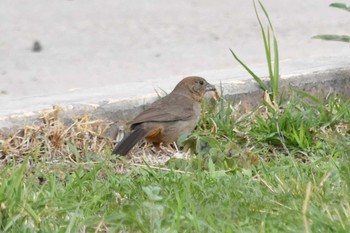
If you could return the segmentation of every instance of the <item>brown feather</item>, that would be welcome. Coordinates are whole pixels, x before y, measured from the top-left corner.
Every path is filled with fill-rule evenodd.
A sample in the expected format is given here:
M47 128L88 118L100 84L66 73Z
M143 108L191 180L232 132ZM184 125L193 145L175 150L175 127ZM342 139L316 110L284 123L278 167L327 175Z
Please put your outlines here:
M147 130L146 130L141 126L137 127L136 128L136 129L130 133L130 134L123 138L123 140L119 142L112 152L112 154L115 154L123 156L127 155L129 152L135 145L137 143L147 135Z
M193 76L185 78L179 82L170 94L154 102L146 110L142 112L131 121L131 127L132 132L125 138L121 141L113 151L114 154L126 155L138 141L145 137L147 141L151 142L155 145L159 145L160 143L169 144L175 141L183 134L191 133L195 127L199 119L201 111L201 104L204 94L209 91L216 91L215 87L211 85L204 79L200 77Z
M176 93L170 93L170 94L156 101L149 106L146 110L142 112L137 116L135 118L130 124L134 125L145 122L165 122L182 120L186 120L192 117L195 113L194 114L193 104L191 103L191 99L187 96ZM182 104L178 106L179 103ZM174 106L177 106L175 109Z

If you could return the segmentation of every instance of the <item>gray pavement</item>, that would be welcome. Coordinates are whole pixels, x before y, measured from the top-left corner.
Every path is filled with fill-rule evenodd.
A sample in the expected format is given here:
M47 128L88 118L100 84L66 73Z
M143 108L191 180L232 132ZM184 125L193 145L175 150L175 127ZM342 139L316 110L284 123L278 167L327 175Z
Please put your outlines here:
M155 84L154 80L147 80L139 82L123 83L116 86L101 87L97 87L93 89L85 89L75 92L69 92L56 94L26 97L18 97L5 101L0 99L0 134L9 132L25 125L33 125L42 121L40 117L42 113L52 110L53 105L59 106L61 110L60 116L64 122L73 118L88 114L94 118L107 120L116 123L109 130L112 136L116 131L116 127L119 123L127 120L134 116L149 103L154 101L157 97L155 90L156 88L163 95L163 90L167 92L171 91L178 81L178 77L170 77L170 78L159 80ZM304 59L287 61L280 64L284 69L286 73L281 76L281 88L283 93L289 92L290 85L297 89L306 91L311 94L322 98L334 93L350 98L350 56L347 57L330 57L323 59L302 58ZM256 82L238 67L231 69L225 69L194 73L207 78L209 82L217 85L218 90L223 90L223 94L225 99L235 100L236 103L240 102L240 111L244 112L261 103L262 92L257 85ZM256 74L262 77L267 77L266 65L254 65L253 69Z
M20 99L26 96L56 95L68 91L74 94L87 96L97 88L128 87L123 90L136 96L144 81L150 81L152 85L157 86L168 79L178 79L184 75L213 70L239 68L229 52L229 48L233 49L249 64L263 63L265 59L259 30L254 13L252 1L228 0L178 0L174 1L154 0L143 1L133 0L70 0L0 0L0 100L5 101L15 98ZM280 47L280 60L293 60L303 58L342 56L350 56L350 44L330 42L310 39L313 35L325 33L349 34L350 17L348 12L328 7L330 0L321 1L315 0L283 0L279 1L265 0L264 3L272 19ZM37 40L42 46L41 52L32 52L32 44ZM282 67L281 74L285 72Z

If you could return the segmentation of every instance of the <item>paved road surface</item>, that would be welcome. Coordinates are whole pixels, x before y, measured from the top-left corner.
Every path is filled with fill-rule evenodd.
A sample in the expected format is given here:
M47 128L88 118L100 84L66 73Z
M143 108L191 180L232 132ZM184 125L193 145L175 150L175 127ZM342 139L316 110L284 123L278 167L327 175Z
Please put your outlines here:
M145 1L135 0L31 0L0 0L0 98L4 99L24 96L43 95L102 86L116 85L127 82L135 82L151 79L155 80L175 76L179 76L207 70L232 68L238 66L230 54L229 48L233 49L249 64L262 63L265 59L259 30L251 1L233 0L149 0ZM308 57L350 55L350 44L330 42L310 39L313 35L324 33L350 34L350 13L327 6L333 1L305 0L265 0L264 3L273 22L280 46L280 56L282 60ZM41 52L32 52L32 44L37 40L42 46Z

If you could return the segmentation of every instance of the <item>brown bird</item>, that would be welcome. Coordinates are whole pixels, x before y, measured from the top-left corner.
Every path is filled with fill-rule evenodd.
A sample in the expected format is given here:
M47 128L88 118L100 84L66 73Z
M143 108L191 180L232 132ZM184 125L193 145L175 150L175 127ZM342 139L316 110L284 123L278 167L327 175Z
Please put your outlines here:
M137 142L144 138L158 148L161 143L162 143L167 145L174 142L183 134L191 133L195 127L200 117L201 109L201 103L206 92L211 91L216 91L215 87L209 83L203 78L195 76L187 77L178 83L172 92L164 97L159 99L150 105L149 108L142 112L131 121L131 133L122 139L114 149L112 153L124 156L132 149Z

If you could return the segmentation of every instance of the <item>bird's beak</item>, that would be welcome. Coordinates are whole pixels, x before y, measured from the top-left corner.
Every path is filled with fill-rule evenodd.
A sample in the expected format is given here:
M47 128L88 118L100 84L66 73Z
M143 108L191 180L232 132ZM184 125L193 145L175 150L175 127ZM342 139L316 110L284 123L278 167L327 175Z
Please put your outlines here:
M206 86L205 90L206 92L211 91L216 91L216 90L215 86L212 85L208 83Z

